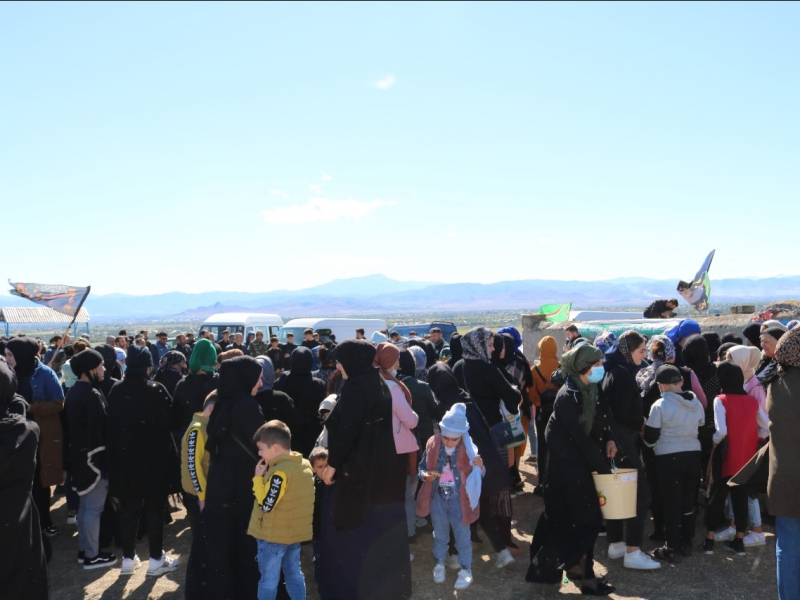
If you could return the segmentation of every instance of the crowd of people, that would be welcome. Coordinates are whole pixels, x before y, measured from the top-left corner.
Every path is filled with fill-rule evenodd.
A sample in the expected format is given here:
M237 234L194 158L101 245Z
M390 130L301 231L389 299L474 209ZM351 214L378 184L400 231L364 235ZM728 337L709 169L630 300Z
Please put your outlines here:
M514 326L493 332L482 326L445 340L437 328L422 336L385 331L366 339L362 329L341 343L306 330L301 344L262 335L182 333L170 345L167 333L129 335L124 331L93 347L87 335L76 340L54 336L49 345L25 335L0 340L0 598L48 599L49 539L60 533L50 517L51 489L62 486L70 523L78 526L77 559L82 569L120 568L123 576L145 567L137 553L137 533L147 532L147 575L156 577L176 571L182 559L164 552L164 528L177 494L186 510L192 538L183 585L189 599L306 598L306 585L314 585L322 599L411 598L413 550L421 534L433 537L432 583L444 584L451 569L455 591L473 584L473 545L485 534L498 570L510 566L524 553L512 536L513 498L524 492L519 461L536 462L544 508L536 523L525 581L553 585L568 577L587 595L610 595L616 588L594 570L597 537L608 537L607 558L633 570L651 571L721 547L743 557L750 547L766 545L759 491L775 519L779 598L800 599L800 438L793 431L800 415L800 327L775 321L747 326L742 336L702 332L697 322L687 318L665 333L648 339L635 331L584 338L575 324L568 327L561 357L554 337L541 337L533 365L522 352L522 337ZM592 473L609 474L617 467L637 470L635 516L622 520L604 520ZM657 550L643 552L645 525L652 515ZM302 573L301 545L310 541L314 573ZM694 546L698 510L703 510L704 541Z

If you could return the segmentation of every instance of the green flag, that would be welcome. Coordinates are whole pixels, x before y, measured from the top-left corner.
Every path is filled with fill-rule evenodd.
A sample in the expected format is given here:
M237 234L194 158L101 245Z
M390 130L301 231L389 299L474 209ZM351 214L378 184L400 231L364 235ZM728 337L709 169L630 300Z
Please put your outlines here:
M539 314L545 314L547 322L563 322L569 320L569 316L572 304L570 302L565 304L552 304L542 305L539 310Z

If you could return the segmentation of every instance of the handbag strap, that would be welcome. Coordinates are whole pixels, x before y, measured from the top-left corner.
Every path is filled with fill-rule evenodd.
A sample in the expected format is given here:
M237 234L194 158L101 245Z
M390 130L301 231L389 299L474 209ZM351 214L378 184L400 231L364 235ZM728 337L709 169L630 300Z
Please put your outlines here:
M545 391L550 388L550 384L545 378L539 369L537 365L534 365L534 368L542 381L545 383ZM541 394L541 393L543 393L538 391L538 385L537 387L537 392Z

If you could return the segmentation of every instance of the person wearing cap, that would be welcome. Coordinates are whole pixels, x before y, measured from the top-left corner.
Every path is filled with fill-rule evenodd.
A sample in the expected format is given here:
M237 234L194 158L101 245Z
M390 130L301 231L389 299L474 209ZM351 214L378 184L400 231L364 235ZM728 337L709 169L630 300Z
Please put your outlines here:
M786 332L784 327L769 327L760 331L760 346L763 352L762 360L756 368L756 376L758 380L765 389L768 389L769 384L777 378L778 374L777 372L778 362L775 358L775 353L778 342Z
M440 433L432 436L428 439L418 467L418 478L424 482L416 500L417 515L424 516L430 514L434 530L433 556L436 562L433 572L434 583L445 583L445 566L450 530L454 535L460 568L454 588L459 591L468 588L473 581L472 568L472 549L470 525L478 520L480 512L481 479L485 471L483 461L469 435L469 425L466 415L467 406L463 403L456 403L447 411L439 424Z
M701 468L701 447L697 431L705 422L705 410L692 391L683 391L683 375L677 367L665 363L657 369L655 380L662 397L653 403L645 426L643 442L654 450L659 486L659 499L663 512L664 529L666 538L664 546L651 553L654 558L672 563L681 563L681 555L688 556L691 552L691 544L695 531L696 494L698 487Z
M107 401L97 387L103 379L105 371L103 356L95 350L85 349L73 356L70 361L73 372L78 379L69 390L66 400L67 417L69 423L72 485L80 497L77 525L78 529L78 560L86 570L111 566L118 560L113 554L101 551L99 544L100 522L109 486L107 460Z

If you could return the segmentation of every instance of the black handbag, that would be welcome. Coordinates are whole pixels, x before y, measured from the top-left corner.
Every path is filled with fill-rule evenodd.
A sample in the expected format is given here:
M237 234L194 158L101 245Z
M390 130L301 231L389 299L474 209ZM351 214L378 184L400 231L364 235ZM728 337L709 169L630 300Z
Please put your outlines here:
M540 406L541 412L552 413L555 400L557 395L557 391L553 389L544 377L538 368L538 366L534 366L534 368L540 377L545 383L547 387L544 391L539 393L540 401ZM538 392L538 385L537 390Z
M514 442L514 437L510 423L505 419L494 425L489 424L479 407L477 403L473 399L472 403L478 412L487 428L495 445L499 448L504 448Z

